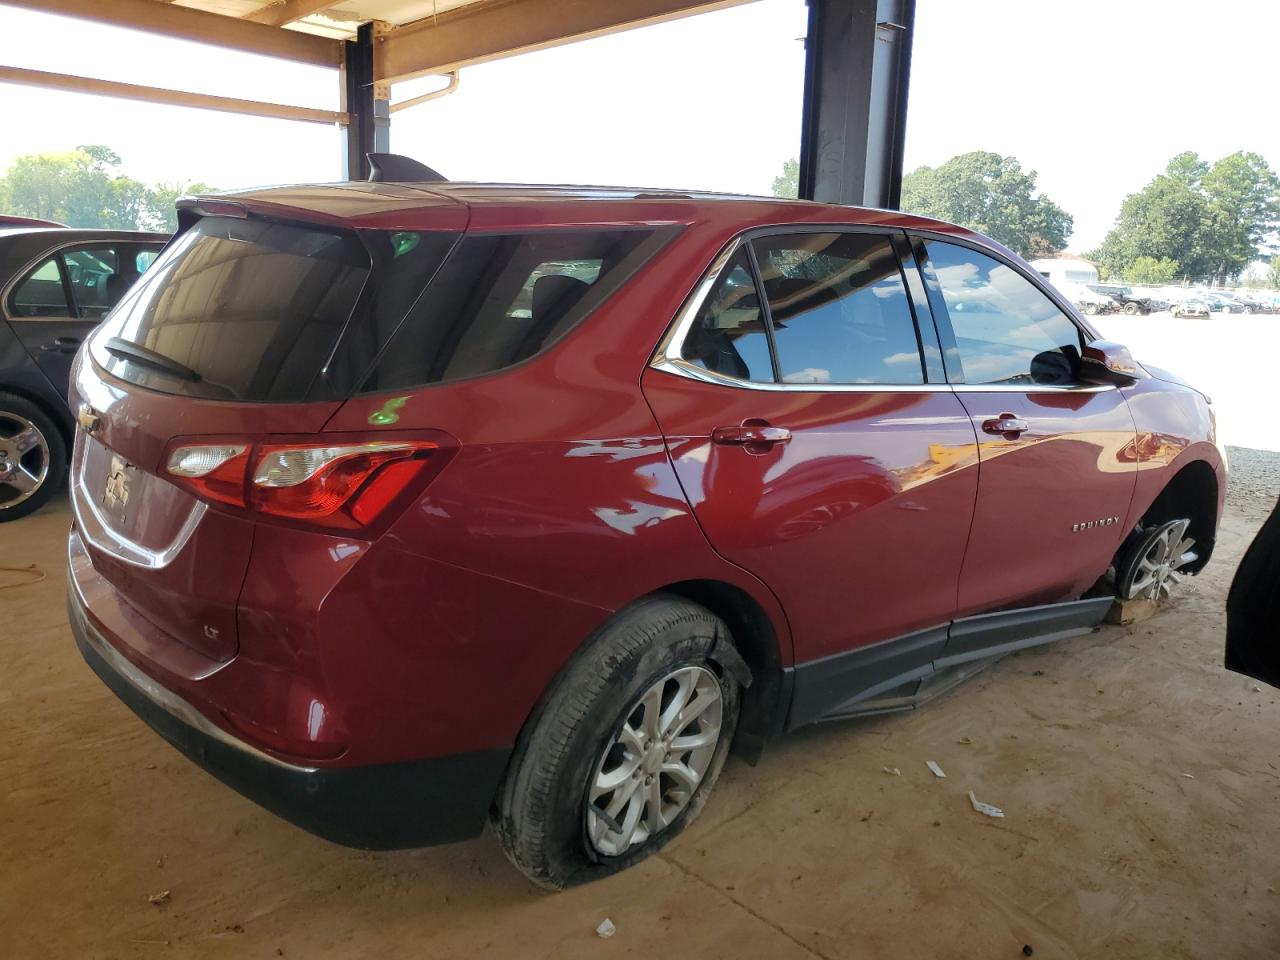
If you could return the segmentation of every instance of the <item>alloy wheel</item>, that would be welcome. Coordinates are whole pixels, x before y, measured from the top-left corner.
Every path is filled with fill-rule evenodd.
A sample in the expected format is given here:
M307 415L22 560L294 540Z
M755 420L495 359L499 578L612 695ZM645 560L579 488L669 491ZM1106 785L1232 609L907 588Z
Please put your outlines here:
M1190 521L1184 518L1163 524L1148 533L1137 553L1124 595L1126 599L1147 599L1157 601L1167 598L1170 594L1172 585L1180 581L1179 572L1198 558L1194 550L1195 540L1186 536Z
M0 510L11 508L25 501L37 492L46 479L50 464L50 454L48 440L36 425L23 416L0 409Z
M662 832L685 810L695 795L712 762L722 730L724 706L718 677L704 666L685 666L672 671L650 686L622 722L595 765L588 789L586 809L586 835L595 852L605 856L618 856Z

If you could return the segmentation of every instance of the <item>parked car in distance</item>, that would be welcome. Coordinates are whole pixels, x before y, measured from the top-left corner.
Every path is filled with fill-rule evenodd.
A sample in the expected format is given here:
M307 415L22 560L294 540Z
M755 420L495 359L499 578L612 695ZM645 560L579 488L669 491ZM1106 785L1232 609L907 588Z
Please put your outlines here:
M1151 298L1135 295L1131 289L1119 284L1088 284L1089 289L1095 293L1108 297L1116 304L1116 309L1128 315L1145 315L1155 310L1165 308L1163 303L1154 304Z
M907 214L794 201L627 189L446 183L421 174L396 182L273 188L180 201L179 234L79 353L70 393L78 413L69 551L70 622L81 653L110 689L181 751L268 809L336 842L377 849L471 838L491 816L509 860L536 883L555 889L620 871L670 842L703 808L731 745L753 760L775 736L820 720L911 708L1005 652L1091 631L1117 596L1159 598L1211 558L1227 469L1206 396L1103 339L1033 269L995 242L957 226Z
M1224 291L1210 290L1199 293L1198 297L1206 303L1213 312L1236 313L1245 313L1244 305L1228 295Z
M1202 317L1207 318L1211 316L1210 304L1199 297L1191 297L1172 304L1170 308L1172 316L1176 318L1191 317Z
M27 226L64 227L65 225L58 222L50 220L16 215L0 214L0 228L10 226Z
M1250 314L1267 312L1267 305L1260 301L1245 295L1237 291L1218 291L1217 295L1219 299L1227 302L1232 305L1232 312L1238 312L1242 314Z
M1108 294L1099 292L1090 285L1082 284L1065 284L1067 285L1058 287L1081 312L1088 316L1118 312L1120 307L1116 300Z
M0 522L14 520L35 511L57 492L66 472L75 423L66 401L70 365L82 341L157 255L167 238L164 234L88 229L0 226Z

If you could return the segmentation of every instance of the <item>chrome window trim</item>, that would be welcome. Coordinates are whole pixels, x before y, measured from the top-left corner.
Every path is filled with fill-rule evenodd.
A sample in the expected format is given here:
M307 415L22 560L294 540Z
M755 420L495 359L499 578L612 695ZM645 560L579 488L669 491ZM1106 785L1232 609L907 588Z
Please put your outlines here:
M771 382L748 381L716 373L679 358L673 359L654 359L650 365L653 369L695 380L722 386L768 392L785 392L872 393L952 392L951 385L943 383L903 384L842 384Z
M1066 385L1047 385L1025 384L1020 385L959 383L951 385L953 392L964 393L1014 392L1027 394L1044 393L1098 393L1119 389L1113 384L1098 384L1086 383Z
M742 234L734 238L723 248L679 310L674 321L654 352L649 364L652 369L714 385L767 392L892 393L1001 393L1061 393L1065 392L1090 393L1118 389L1113 385L1084 384L1059 386L1047 385L1016 385L953 383L895 384L836 384L769 382L744 380L711 371L685 360L681 352L684 341L698 313L729 261L748 240L748 234Z
M650 363L655 368L664 363L675 363L686 364L681 355L683 343L700 309L728 262L743 244L743 237L734 237L718 254L707 271L681 307L676 317L656 349Z

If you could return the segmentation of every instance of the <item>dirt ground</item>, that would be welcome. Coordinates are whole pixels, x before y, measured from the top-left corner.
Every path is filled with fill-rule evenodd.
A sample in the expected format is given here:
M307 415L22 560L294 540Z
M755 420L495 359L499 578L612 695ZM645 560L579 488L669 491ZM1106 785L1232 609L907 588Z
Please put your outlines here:
M36 565L47 579L0 592L0 956L8 958L416 958L455 957L1014 958L1029 944L1037 958L1255 958L1280 956L1280 693L1222 669L1224 595L1238 558L1273 501L1255 498L1230 505L1214 563L1155 619L1009 657L942 700L911 714L813 728L779 744L755 768L731 760L703 817L667 851L622 876L556 896L534 890L506 863L492 835L454 847L376 854L346 850L300 832L215 782L149 731L97 681L75 651L65 619L61 560L68 514L57 508L0 529L0 565ZM989 819L970 808L967 790L1005 810L1004 820ZM607 942L594 933L607 916L618 930ZM924 765L936 760L948 776L937 780Z

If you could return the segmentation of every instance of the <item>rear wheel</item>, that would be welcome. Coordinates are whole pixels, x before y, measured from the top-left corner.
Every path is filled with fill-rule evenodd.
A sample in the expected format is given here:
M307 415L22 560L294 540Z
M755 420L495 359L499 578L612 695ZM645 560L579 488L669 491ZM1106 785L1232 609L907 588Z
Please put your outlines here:
M521 736L499 800L498 829L508 859L532 881L553 890L606 876L642 860L678 835L699 814L722 768L736 728L740 701L740 686L724 664L735 657L726 625L703 607L680 598L660 596L645 600L621 614L579 653L556 682Z
M55 423L41 408L22 397L0 391L0 522L18 519L37 510L53 496L65 474L67 462L66 446Z
M1141 527L1133 534L1127 547L1122 549L1117 568L1116 584L1118 597L1123 600L1144 599L1155 601L1166 599L1170 594L1172 586L1180 581L1180 572L1199 559L1195 549L1195 540L1187 536L1190 519L1175 519L1155 526Z

